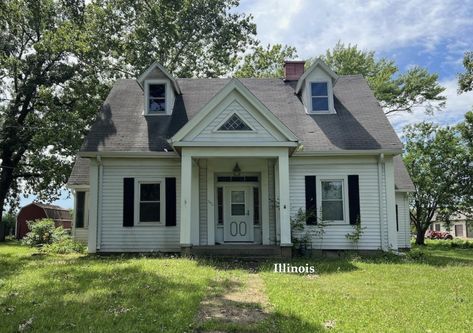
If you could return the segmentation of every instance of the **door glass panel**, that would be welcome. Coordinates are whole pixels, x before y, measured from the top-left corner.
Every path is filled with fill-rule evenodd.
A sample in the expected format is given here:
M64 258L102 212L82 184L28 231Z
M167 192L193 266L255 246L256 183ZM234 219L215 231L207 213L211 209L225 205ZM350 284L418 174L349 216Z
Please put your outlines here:
M232 204L231 207L231 215L234 216L241 216L245 215L245 204Z
M232 191L231 194L232 203L244 203L245 201L245 192L243 191Z

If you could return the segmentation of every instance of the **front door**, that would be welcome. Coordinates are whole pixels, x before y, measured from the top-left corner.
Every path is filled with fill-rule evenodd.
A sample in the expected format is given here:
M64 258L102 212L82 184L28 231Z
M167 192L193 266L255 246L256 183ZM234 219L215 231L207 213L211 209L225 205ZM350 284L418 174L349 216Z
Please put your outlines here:
M253 242L253 201L252 196L253 194L252 187L248 186L233 186L225 187L225 192L224 196L225 200L224 235L224 242Z

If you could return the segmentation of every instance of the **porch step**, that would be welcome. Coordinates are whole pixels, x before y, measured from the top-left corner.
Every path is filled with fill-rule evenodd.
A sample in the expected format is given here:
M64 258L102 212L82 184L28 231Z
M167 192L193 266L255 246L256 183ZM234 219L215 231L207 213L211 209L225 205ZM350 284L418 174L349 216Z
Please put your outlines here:
M239 244L228 244L226 245L204 246L196 246L192 247L191 253L196 256L205 257L214 257L237 258L267 258L272 257L274 258L281 257L281 249L279 246L267 245Z

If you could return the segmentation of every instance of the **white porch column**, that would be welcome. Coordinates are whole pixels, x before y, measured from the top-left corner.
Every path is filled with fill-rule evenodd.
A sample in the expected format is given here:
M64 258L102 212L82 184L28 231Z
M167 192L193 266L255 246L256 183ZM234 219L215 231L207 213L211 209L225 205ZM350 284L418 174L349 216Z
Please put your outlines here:
M181 165L181 203L180 226L180 244L181 248L189 248L192 246L191 237L191 233L192 195L192 156L184 149L182 150Z
M291 241L290 213L289 185L289 160L287 152L279 154L278 158L279 184L279 209L280 231L280 246L285 247L292 246Z

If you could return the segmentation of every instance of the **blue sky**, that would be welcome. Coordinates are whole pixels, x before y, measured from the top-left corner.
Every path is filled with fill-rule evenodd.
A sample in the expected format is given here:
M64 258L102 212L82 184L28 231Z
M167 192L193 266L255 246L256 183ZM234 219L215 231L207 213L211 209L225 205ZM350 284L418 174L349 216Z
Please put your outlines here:
M473 50L473 0L460 1L448 0L381 1L277 0L241 0L239 11L252 14L258 30L258 37L264 44L275 43L288 44L297 48L299 57L303 59L323 54L327 48L331 48L339 41L356 44L361 48L376 51L379 56L395 59L399 67L403 71L414 65L419 65L439 74L441 84L446 87L447 108L443 111L427 117L421 108L409 115L392 116L390 120L399 134L404 125L427 119L443 124L452 124L462 120L464 115L473 105L473 93L457 95L456 74L462 71L462 63L463 53L468 50ZM65 191L57 204L69 208L74 204ZM33 201L34 197L21 200L22 205Z

